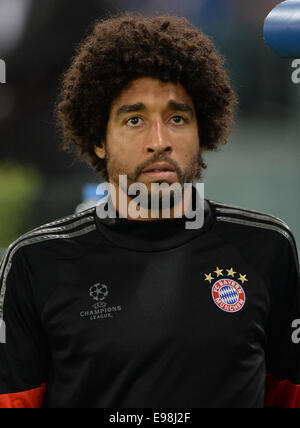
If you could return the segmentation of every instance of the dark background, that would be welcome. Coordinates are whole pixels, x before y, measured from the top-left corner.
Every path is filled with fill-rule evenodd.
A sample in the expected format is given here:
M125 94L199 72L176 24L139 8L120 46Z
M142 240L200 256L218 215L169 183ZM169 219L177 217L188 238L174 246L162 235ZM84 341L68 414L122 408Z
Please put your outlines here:
M294 232L299 246L300 238L299 212L300 206L299 179L300 148L299 143L300 86L291 82L291 60L281 59L269 50L263 39L263 25L265 17L279 1L269 0L162 0L117 0L113 1L95 0L76 1L72 0L0 0L0 58L5 60L7 68L6 84L0 84L0 245L3 249L14 239L31 228L74 212L76 207L82 200L82 187L89 182L97 183L102 180L88 166L71 155L60 151L60 137L55 127L53 111L61 75L68 67L76 45L90 30L95 19L124 10L138 11L147 14L166 12L186 17L210 36L226 59L226 65L239 98L240 104L235 126L229 144L217 152L207 154L208 169L204 179L207 198L260 210L280 217L287 222Z

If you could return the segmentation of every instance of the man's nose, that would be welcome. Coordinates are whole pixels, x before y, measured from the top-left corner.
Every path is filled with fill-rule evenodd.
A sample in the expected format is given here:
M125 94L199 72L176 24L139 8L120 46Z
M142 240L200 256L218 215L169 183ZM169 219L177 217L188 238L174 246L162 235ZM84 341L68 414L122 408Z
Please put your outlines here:
M148 136L147 147L147 152L162 152L166 151L171 152L172 148L172 144L171 144L167 130L164 124L161 120L157 119L151 125Z

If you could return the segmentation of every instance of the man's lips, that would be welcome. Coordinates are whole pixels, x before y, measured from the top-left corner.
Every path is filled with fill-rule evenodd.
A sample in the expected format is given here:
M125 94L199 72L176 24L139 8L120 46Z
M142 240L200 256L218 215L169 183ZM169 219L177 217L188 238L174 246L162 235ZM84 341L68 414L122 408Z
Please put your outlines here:
M143 174L147 176L148 178L165 180L172 179L177 176L176 172L174 171L152 171L148 172L144 172Z
M165 179L163 180L175 178L177 174L173 166L165 162L159 162L154 164L153 164L143 170L143 174L150 178L161 179Z

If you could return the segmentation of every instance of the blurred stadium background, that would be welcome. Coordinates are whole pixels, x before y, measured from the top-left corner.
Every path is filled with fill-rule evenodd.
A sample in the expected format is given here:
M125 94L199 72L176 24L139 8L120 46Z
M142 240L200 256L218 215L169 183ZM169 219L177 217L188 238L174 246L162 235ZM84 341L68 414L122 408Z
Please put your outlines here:
M60 75L68 66L76 45L91 27L95 19L120 11L137 11L145 14L170 13L186 17L210 36L226 59L226 65L239 98L240 105L235 126L229 144L217 152L206 154L208 169L205 175L205 189L207 198L270 213L285 220L294 232L299 249L300 239L300 224L298 214L300 207L299 179L300 143L300 86L291 82L291 60L281 59L272 53L264 43L262 32L264 19L270 10L281 1L271 0L157 0L89 0L83 1L63 0L0 0L0 58L6 61L7 69L7 83L0 86L0 248L5 248L21 234L42 224L72 213L82 201L82 189L86 183L99 183L99 178L87 165L59 150L60 141L54 126L53 108L56 97Z

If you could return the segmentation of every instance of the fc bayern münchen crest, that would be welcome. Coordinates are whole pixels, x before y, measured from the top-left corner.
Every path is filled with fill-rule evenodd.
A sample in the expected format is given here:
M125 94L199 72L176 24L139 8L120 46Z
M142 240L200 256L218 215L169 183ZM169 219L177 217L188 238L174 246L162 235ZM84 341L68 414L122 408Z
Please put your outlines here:
M212 289L212 296L215 303L222 311L234 313L242 309L246 301L245 293L242 287L239 283L234 280L230 279L221 279L214 283Z
M216 270L208 274L205 274L205 281L207 281L211 284L213 283L211 292L214 303L222 310L229 313L234 313L240 311L244 306L246 301L246 297L245 292L243 288L237 280L241 282L244 286L244 283L248 282L247 275L239 273L239 277L235 280L235 276L237 273L233 268L227 269L217 267ZM225 269L227 271L227 275L222 273Z

